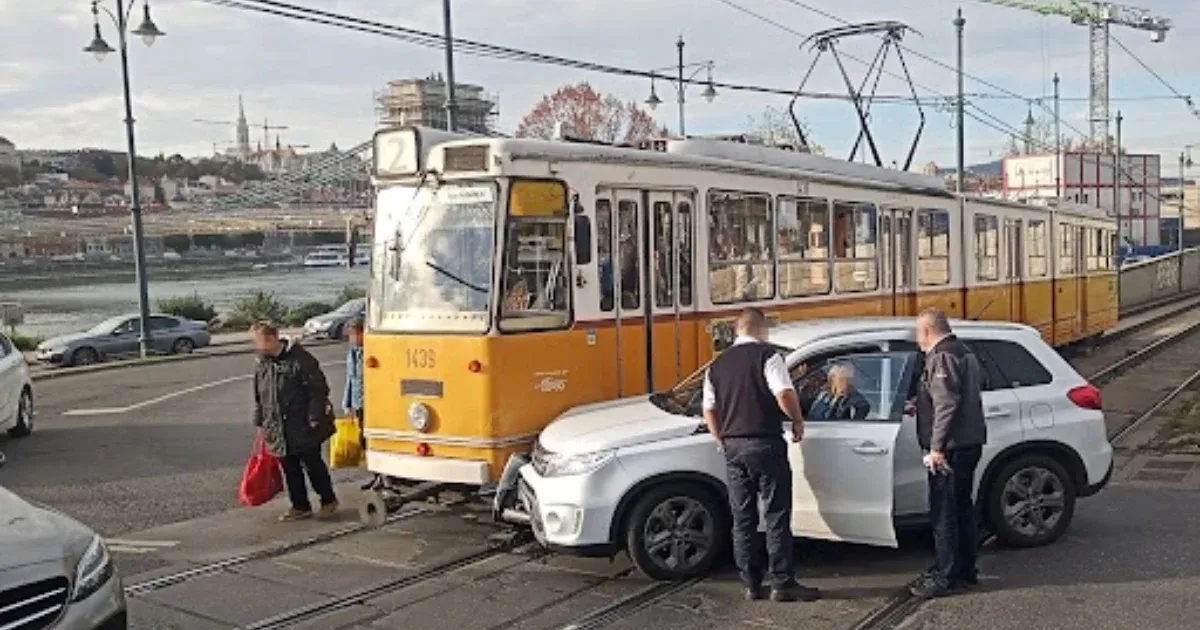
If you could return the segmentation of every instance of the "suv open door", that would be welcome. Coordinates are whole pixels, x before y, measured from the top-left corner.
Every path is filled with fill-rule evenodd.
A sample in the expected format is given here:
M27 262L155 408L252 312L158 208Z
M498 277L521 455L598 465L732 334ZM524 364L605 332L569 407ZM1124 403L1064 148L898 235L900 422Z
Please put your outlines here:
M852 394L861 410L863 399L870 406L866 413L815 415L806 424L802 443L789 443L789 456L793 477L793 534L806 537L896 547L893 516L894 488L894 457L906 402L918 363L916 353L904 352L850 354L831 358L809 368L796 384L798 391L820 392L828 397L832 391L828 376L836 365L843 374L850 372ZM854 405L840 405L841 409L850 410ZM806 403L811 412L816 407Z

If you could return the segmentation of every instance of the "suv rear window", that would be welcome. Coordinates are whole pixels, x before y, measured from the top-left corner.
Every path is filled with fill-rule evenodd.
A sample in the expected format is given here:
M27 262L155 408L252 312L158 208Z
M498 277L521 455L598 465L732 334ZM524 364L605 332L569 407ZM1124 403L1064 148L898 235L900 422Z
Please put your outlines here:
M1051 383L1052 375L1041 363L1020 344L1008 341L996 340L970 340L965 343L979 358L988 374L988 381L984 387L986 391L1044 385Z

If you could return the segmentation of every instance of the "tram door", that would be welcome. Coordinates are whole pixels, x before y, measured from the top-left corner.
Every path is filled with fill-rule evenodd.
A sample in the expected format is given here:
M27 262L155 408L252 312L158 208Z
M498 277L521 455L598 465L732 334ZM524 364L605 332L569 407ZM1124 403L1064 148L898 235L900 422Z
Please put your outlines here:
M1094 231L1085 227L1073 226L1069 227L1075 232L1075 288L1076 294L1075 311L1077 315L1075 333L1076 339L1084 337L1088 329L1088 292L1087 279L1090 271L1087 266L1088 258L1088 252L1094 250L1094 242L1089 242L1089 236L1094 236Z
M1024 259L1022 244L1022 220L1006 219L1004 223L1005 255L1005 280L1007 284L1006 289L1009 301L1008 316L1011 321L1024 322L1025 318L1023 299L1023 277L1022 264Z
M597 223L607 223L596 230L602 236L607 232L607 248L601 249L599 258L602 266L607 265L609 271L601 274L602 311L611 312L613 317L612 335L605 342L612 347L611 364L615 367L616 395L622 397L646 393L648 381L648 356L646 342L650 322L645 278L647 227L644 207L645 199L642 190L618 189L598 189L597 194Z
M883 294L890 296L890 304L884 304L884 313L898 316L915 315L916 307L916 297L914 289L913 233L912 210L898 209L881 212L880 229L882 282Z
M606 243L601 244L600 262L611 270L601 276L602 293L601 310L613 313L612 360L616 368L617 396L631 396L666 389L695 369L697 347L693 319L687 315L694 307L692 262L695 224L694 193L653 191L638 189L600 189L597 193L598 234L607 234Z
M644 258L650 262L645 266L646 286L650 287L647 321L654 322L647 330L646 348L648 371L647 387L653 392L667 389L696 369L697 338L694 320L687 314L694 310L693 293L694 193L690 191L647 191L645 207L649 209L647 220L649 237Z

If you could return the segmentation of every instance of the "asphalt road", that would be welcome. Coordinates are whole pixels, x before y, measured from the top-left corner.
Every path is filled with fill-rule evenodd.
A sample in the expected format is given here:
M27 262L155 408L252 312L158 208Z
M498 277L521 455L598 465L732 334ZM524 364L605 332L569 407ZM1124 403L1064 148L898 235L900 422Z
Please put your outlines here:
M26 498L53 506L111 537L142 529L207 515L237 506L236 488L255 433L250 422L253 355L247 353L68 376L35 383L37 421L34 435L20 440L0 440L9 462L0 473L0 484ZM321 362L337 397L344 378L344 347L335 345L311 348Z

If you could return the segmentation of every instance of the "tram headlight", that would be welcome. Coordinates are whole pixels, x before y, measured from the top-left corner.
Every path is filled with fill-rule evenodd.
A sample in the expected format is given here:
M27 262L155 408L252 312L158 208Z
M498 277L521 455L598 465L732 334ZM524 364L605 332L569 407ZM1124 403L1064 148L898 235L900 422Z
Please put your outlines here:
M610 462L615 456L616 450L611 449L575 455L567 455L543 452L540 459L539 465L535 467L542 476L547 477L578 475L589 473L601 468Z
M408 408L408 419L411 427L415 430L420 432L424 432L428 430L431 418L431 410L426 404L419 402L415 402Z

